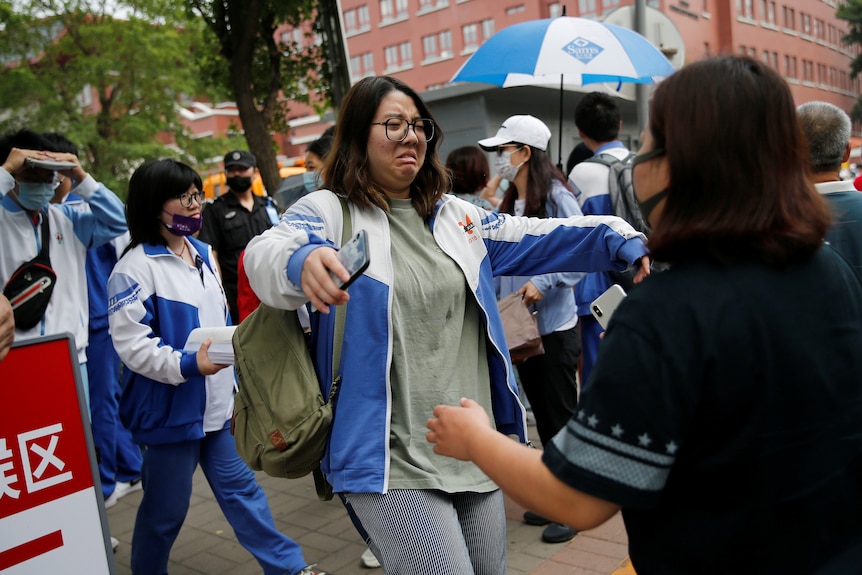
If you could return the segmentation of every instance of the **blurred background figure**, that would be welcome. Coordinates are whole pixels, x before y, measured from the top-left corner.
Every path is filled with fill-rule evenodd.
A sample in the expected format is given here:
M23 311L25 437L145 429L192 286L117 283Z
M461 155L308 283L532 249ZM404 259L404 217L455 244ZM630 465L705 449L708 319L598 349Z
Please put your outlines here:
M496 195L502 178L496 174L489 179L490 168L485 154L478 146L463 146L452 151L447 155L446 166L452 174L452 193L456 196L475 205L491 211L495 210L501 201Z
M851 152L851 121L846 112L827 102L815 101L800 105L797 110L801 126L808 143L812 180L816 188L829 204L833 219L825 240L849 262L862 281L862 196L855 188L852 181L840 177L841 165L849 159Z

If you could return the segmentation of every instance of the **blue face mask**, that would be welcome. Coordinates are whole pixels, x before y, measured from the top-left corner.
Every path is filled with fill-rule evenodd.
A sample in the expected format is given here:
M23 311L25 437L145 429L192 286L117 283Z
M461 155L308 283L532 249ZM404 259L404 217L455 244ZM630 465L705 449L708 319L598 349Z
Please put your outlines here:
M54 187L53 182L34 183L32 182L18 182L18 192L17 196L18 202L25 210L36 211L47 205L54 195Z
M318 190L322 185L322 181L318 172L314 171L307 171L303 173L303 182L306 189L308 193Z

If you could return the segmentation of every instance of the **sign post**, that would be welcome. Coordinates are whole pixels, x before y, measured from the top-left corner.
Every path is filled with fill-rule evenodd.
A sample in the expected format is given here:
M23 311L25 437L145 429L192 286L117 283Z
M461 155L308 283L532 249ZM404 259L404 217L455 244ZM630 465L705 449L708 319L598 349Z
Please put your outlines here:
M114 574L115 568L87 410L85 403L74 340L70 333L24 341L14 346L0 366L0 387L4 408L0 423L0 574L5 575L32 575L54 573L89 575Z

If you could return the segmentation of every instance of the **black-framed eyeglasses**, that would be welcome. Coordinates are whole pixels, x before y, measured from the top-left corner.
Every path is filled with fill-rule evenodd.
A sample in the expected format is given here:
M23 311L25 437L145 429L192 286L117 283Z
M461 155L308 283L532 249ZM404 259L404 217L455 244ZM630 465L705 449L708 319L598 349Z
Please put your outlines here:
M188 208L192 207L192 201L196 202L200 205L202 203L204 195L202 191L196 191L191 193L187 192L176 196L177 199L179 199L182 206Z
M508 144L504 144L496 147L495 153L499 158L506 150L506 148L510 148L514 147L516 152L518 150L523 149L524 145L524 144L512 143Z
M372 122L372 125L381 125L385 126L385 133L388 140L398 142L403 142L406 138L409 132L410 127L413 127L414 132L418 140L424 142L428 142L432 140L434 135L434 123L432 119L418 118L411 122L401 118L390 118L382 122Z

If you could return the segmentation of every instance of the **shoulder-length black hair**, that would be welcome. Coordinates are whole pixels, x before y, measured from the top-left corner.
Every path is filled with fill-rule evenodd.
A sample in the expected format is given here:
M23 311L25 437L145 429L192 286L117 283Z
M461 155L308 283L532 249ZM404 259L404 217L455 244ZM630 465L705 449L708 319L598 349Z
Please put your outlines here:
M528 170L526 197L524 216L541 217L547 217L548 213L546 206L548 199L548 195L552 189L554 180L559 181L565 188L571 192L567 179L553 163L549 155L544 151L530 146L531 155L525 166ZM511 182L499 206L498 212L513 214L515 201L519 195L515 182Z
M654 259L671 262L705 256L723 262L752 260L780 266L809 257L821 244L830 221L828 207L809 181L807 145L798 121L792 94L781 76L764 64L744 56L721 56L689 64L660 83L652 97L649 127L655 147L665 149L671 180L660 220L648 241Z
M343 100L336 126L332 150L325 161L322 176L325 187L344 196L360 207L374 205L388 212L389 204L387 196L370 177L368 167L367 147L371 124L382 100L391 92L400 91L412 99L418 110L420 117L434 120L434 137L427 144L424 163L411 185L410 196L413 205L423 218L427 219L433 214L437 201L450 189L450 180L447 171L438 158L437 149L443 138L442 130L425 104L414 90L396 78L385 76L364 78L351 87Z
M187 192L193 184L198 191L202 190L202 181L200 175L190 166L174 159L160 159L146 161L134 171L129 182L126 207L126 215L131 241L126 251L142 243L167 245L161 233L163 226L160 216L165 202Z

